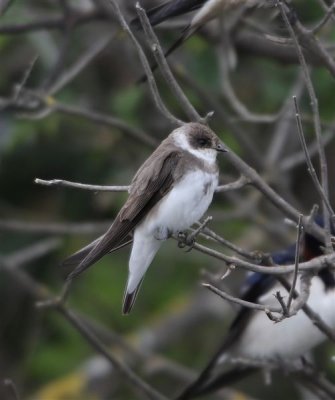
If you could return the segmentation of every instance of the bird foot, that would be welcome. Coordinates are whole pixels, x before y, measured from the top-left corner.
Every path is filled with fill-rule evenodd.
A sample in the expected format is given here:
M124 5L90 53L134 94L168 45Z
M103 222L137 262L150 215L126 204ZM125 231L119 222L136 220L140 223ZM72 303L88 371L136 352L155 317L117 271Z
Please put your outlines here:
M179 232L178 235L178 247L181 248L186 248L185 252L189 252L193 249L195 242L195 238L193 234L189 234L186 232Z

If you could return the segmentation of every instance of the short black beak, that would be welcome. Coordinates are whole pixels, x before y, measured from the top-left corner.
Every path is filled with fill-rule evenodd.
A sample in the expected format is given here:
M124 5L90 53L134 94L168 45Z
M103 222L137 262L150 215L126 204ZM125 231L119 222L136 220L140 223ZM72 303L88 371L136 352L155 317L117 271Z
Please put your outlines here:
M217 150L219 152L228 152L228 150L222 142L220 142L216 145L215 150Z

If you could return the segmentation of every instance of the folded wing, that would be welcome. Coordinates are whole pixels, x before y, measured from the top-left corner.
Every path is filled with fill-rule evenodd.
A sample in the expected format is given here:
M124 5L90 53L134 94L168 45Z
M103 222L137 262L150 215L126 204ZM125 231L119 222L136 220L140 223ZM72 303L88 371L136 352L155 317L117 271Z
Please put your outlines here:
M127 201L116 217L112 225L105 234L64 261L63 265L72 265L77 264L76 268L69 274L67 279L70 280L74 278L96 262L105 255L117 248L122 247L127 243L132 232L136 226L159 201L172 187L174 181L173 176L174 169L180 158L180 153L177 151L161 153L154 152L146 161L136 175L132 184L132 188L129 197ZM148 168L154 160L156 170L151 176L147 177ZM159 159L156 154L160 154Z

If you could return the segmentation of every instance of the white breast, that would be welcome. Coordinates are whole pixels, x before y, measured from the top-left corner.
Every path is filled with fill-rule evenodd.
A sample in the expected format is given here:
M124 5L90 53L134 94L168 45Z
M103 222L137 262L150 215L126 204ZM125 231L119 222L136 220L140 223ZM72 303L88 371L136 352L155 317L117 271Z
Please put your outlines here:
M278 323L271 322L264 313L256 311L252 319L246 328L241 338L229 354L233 357L262 358L268 359L279 358L296 358L304 354L320 343L326 338L304 313L300 310L297 315L293 316ZM317 277L313 277L310 296L307 304L333 329L335 329L335 315L334 311L335 303L335 289L325 291L323 282ZM283 288L275 287L267 297L261 300L265 304L273 303L273 295L278 289L283 293Z
M218 183L218 173L209 173L199 169L187 173L182 180L177 183L173 188L153 209L148 215L141 225L146 226L145 230L148 232L154 232L157 228L162 227L168 228L170 232L176 232L184 230L188 228L202 217L208 208L212 200L214 192Z

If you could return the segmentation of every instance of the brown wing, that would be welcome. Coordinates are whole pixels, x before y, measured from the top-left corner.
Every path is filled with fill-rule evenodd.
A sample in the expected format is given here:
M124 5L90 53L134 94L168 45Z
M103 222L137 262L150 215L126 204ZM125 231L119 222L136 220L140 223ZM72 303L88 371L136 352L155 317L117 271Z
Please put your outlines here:
M64 260L61 265L67 269L69 268L72 269L81 262L102 239L104 235L102 235L86 246L82 248ZM108 252L111 253L118 250L131 244L133 240L131 234L128 234L130 235L126 237L123 242L122 242L117 246L113 248Z
M113 249L123 243L136 226L147 214L164 196L172 188L174 181L174 172L181 156L179 151L163 153L161 159L156 160L155 165L156 171L152 174L150 180L143 176L143 172L147 172L150 162L151 157L145 162L133 181L131 193L127 201L115 219L114 222L104 235L92 248L88 254L84 251L85 257L81 260L79 264L69 275L67 279L71 280L93 264ZM68 263L66 259L64 264Z

